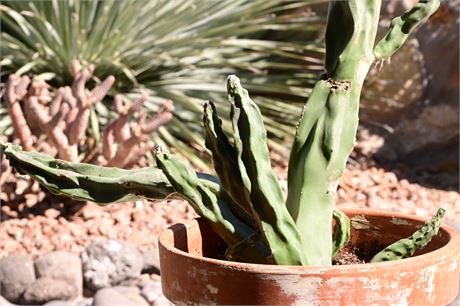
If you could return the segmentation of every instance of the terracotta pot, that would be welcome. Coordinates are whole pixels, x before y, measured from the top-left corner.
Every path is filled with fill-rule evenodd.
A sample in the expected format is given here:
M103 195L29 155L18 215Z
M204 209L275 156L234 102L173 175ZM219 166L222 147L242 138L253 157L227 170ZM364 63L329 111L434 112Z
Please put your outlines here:
M194 305L202 304L289 305L427 305L446 305L456 297L459 285L460 234L451 227L443 225L438 234L423 250L411 258L391 262L342 266L310 267L263 265L232 262L218 259L224 250L223 242L214 234L205 221L198 219L186 224L176 224L162 233L159 239L162 288L166 297L175 303ZM426 221L422 218L400 213L369 210L344 210L352 220L352 244L362 247L376 243L386 245L410 235Z

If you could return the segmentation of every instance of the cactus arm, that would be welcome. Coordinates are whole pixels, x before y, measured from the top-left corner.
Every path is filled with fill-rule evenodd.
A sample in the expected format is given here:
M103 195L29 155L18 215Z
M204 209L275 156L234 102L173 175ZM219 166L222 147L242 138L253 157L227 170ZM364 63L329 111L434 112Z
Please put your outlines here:
M440 0L420 0L416 5L402 15L393 19L391 22L390 28L386 35L381 39L374 49L374 55L377 60L389 58L401 47L414 29L428 18L436 11L440 4Z
M332 233L331 227L337 182L345 167L347 159L353 148L358 122L359 98L364 79L374 58L372 53L377 30L380 7L380 1L372 0L351 0L347 1L331 1L326 32L326 72L322 79L317 82L307 102L304 113L298 126L291 152L288 171L288 196L286 204L297 225L302 238L304 251L310 265L330 265L333 252Z
M333 237L333 248L332 259L336 256L340 249L347 245L350 239L350 221L348 217L342 212L338 210L334 209L333 214L333 218L335 222Z
M226 201L225 201L199 180L194 170L190 168L176 157L167 153L157 153L156 157L158 166L162 169L175 190L185 198L199 215L207 220L215 232L229 245L235 245L254 235L254 230L244 223L232 213ZM270 253L262 241L253 248L246 248L244 253L239 253L239 258L249 262L257 262L261 263L267 261L266 255Z
M237 157L237 153L235 149L230 143L221 126L221 121L218 116L214 103L210 102L204 103L204 112L203 121L205 133L205 145L212 153L213 162L215 170L220 179L220 183L233 200L243 208L248 214L252 214L251 207L245 195L241 174L238 168Z
M445 209L439 208L435 216L425 224L422 228L417 231L411 236L407 238L402 239L392 244L377 254L371 259L370 263L389 261L401 259L409 257L413 255L415 251L425 247L438 232L440 226L443 218L445 214Z
M276 177L272 169L266 142L266 133L260 112L256 105L249 97L248 93L241 85L239 79L235 76L229 76L227 83L234 134L234 140L237 153L239 170L241 175L245 194L252 208L252 214L255 219L264 238L271 249L275 263L283 265L298 265L307 264L302 251L301 239L293 220L285 206L281 189Z
M52 193L66 196L75 199L95 202L101 204L106 204L131 200L142 197L154 199L164 199L175 192L161 170L153 167L133 170L127 170L115 168L101 167L88 164L68 162L56 159L44 154L33 152L23 152L19 146L10 144L1 144L1 148L9 160L11 166L22 174L27 174L31 176Z

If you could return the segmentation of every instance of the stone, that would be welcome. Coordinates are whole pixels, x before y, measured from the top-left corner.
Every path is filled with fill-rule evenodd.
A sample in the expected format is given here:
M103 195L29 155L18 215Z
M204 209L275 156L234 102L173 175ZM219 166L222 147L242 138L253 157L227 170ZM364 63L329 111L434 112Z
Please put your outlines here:
M13 306L15 305L11 303L3 297L1 295L0 297L0 305L3 306Z
M74 287L75 293L75 297L82 294L83 281L82 270L82 264L79 256L63 251L54 251L43 255L38 258L35 263L35 270L38 278L44 277L48 277L50 278L64 280Z
M73 302L72 300L73 306L91 306L93 303L93 297L80 296L74 301Z
M59 300L55 300L48 302L42 306L72 306L72 304L68 303L70 302Z
M164 295L162 295L157 299L156 299L152 306L174 306L174 304L167 299Z
M69 300L75 297L75 287L64 280L59 280L47 277L38 279L28 287L23 296L23 301L28 304L43 304L53 300Z
M114 286L120 284L125 284L131 280L135 280L140 276L143 264L142 256L138 250L128 243L124 241L114 240L95 241L82 252L81 256L83 267L83 276L85 284L91 289L95 290L106 287Z
M159 253L157 248L153 249L150 249L143 253L143 264L142 273L155 274L161 275L160 274L160 268Z
M0 292L4 298L14 303L19 301L22 295L31 283L32 284L36 279L34 269L33 262L27 255L10 255L0 260Z
M163 294L162 290L161 283L160 281L148 281L143 284L141 291L141 295L151 304L149 305L157 305L168 306L173 305Z
M115 286L111 288L119 292L120 294L125 295L140 295L140 290L138 287L134 286Z
M127 297L138 305L146 304L146 300L140 295L140 290L138 287L132 286L116 286L111 288L115 290L119 293L126 297Z
M110 288L104 288L97 291L94 297L93 306L124 306L128 305L133 306L147 306L150 304L139 295L132 295L131 293L127 295L120 293L120 289Z

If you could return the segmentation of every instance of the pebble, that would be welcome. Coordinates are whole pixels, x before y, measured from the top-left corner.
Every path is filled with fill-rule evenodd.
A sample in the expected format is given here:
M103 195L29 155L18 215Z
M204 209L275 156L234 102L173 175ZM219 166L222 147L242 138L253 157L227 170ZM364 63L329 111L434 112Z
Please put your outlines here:
M35 270L37 274L37 277L47 277L64 280L74 287L75 293L75 297L82 294L83 279L82 274L82 264L79 256L63 251L54 251L43 255L38 258L35 263Z
M85 284L91 289L95 290L106 287L122 284L126 284L126 281L135 280L140 276L143 264L142 256L139 251L126 241L112 240L95 241L82 252L81 256L83 267L83 276Z
M94 297L93 304L92 306L149 306L149 303L140 296L131 295L124 295L116 289L112 288L104 288L97 291Z
M0 283L1 293L3 297L12 302L18 302L25 291L36 279L34 269L33 262L27 255L10 255L0 260Z
M38 279L28 287L23 296L23 301L27 304L43 304L53 300L69 300L75 297L75 288L65 280L59 280L47 277L43 277Z

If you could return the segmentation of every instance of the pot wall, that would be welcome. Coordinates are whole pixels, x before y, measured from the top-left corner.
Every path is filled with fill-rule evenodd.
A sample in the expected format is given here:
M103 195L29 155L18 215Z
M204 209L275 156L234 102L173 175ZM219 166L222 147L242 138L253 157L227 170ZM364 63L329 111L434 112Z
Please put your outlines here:
M224 250L222 241L211 231L206 222L199 219L186 224L178 224L163 232L160 238L160 258L163 292L173 303L197 305L201 304L294 305L446 305L457 295L460 271L459 263L460 249L460 236L452 227L443 225L439 233L418 256L402 260L383 263L342 266L318 267L295 267L238 263L204 257L215 257ZM397 213L365 210L345 210L352 221L352 243L359 244L375 243L376 239L386 245L411 234L426 220L420 218Z

